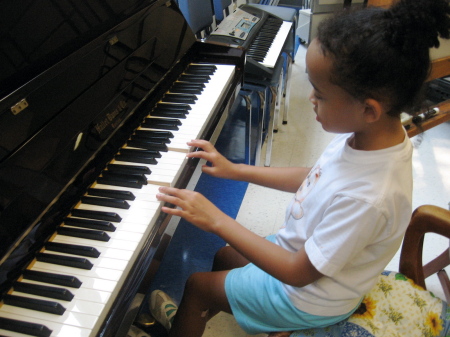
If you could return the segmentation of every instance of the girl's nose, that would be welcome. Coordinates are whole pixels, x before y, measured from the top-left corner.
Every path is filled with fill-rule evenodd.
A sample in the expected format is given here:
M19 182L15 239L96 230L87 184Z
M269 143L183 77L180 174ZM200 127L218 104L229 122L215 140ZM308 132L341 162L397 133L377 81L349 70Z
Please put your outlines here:
M313 89L310 93L309 97L309 101L314 105L317 105L317 100L314 95L314 91Z

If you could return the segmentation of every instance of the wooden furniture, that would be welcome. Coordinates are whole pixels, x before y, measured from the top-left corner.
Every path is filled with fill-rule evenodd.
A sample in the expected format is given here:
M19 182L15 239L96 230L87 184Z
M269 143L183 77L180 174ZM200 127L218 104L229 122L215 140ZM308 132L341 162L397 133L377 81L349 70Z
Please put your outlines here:
M446 301L450 303L450 282L448 276L443 268L450 264L449 249L445 250L441 255L424 266L422 266L422 253L425 233L435 233L446 237L450 239L450 211L437 206L425 205L417 208L413 213L410 224L406 232L402 248L399 267L399 271L413 280L416 284L426 288L425 282L425 278L435 273L437 273L445 294Z

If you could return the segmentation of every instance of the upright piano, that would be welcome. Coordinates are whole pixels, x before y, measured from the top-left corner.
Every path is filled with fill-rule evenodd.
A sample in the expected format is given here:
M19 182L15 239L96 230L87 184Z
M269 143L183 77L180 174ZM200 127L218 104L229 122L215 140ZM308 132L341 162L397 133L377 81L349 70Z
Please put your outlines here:
M149 269L169 220L155 197L159 185L186 187L198 161L185 158L188 140L195 138L212 139L217 134L240 87L244 62L243 50L216 44L198 42L174 2L165 0L14 1L4 0L0 14L0 336L116 336L136 293L145 287Z

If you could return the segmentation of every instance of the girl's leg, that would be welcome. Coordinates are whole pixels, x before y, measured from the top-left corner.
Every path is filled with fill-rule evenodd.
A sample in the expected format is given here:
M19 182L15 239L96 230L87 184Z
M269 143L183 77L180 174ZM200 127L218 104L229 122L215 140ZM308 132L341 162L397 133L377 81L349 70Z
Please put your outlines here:
M250 262L232 247L227 246L220 249L215 255L212 272L195 273L191 275L186 283L184 294L172 325L169 335L171 337L183 336L184 337L199 337L203 334L207 321L219 312L223 311L231 314L231 310L225 292L225 278L230 269L242 267Z
M249 261L237 251L233 248L229 246L225 246L218 250L215 255L212 270L213 271L231 270L231 269L243 267L249 263Z
M212 316L220 311L231 313L231 309L226 296L224 287L225 279L228 271L220 271L216 272L201 272L192 274L187 281L182 299L169 333L169 337L201 337L205 329L206 323Z

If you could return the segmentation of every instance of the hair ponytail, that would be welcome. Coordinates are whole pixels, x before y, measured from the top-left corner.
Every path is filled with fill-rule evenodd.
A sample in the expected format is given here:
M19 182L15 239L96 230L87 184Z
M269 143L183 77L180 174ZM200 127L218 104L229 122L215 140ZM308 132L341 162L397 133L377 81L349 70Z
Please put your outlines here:
M352 95L359 99L373 98L385 102L390 108L390 114L396 116L402 112L414 107L418 95L428 75L430 66L429 48L439 46L439 38L450 39L450 6L448 0L401 0L388 9L372 7L356 11L345 11L324 21L319 25L317 37L325 54L333 59L333 67L330 81L346 90Z
M439 36L446 39L449 39L449 33L450 17L449 19L450 10L447 1L427 0L402 0L394 5L386 11L385 16L387 20L387 26L385 38L389 41L391 45L398 48L404 52L410 51L416 48L426 48L439 47Z

